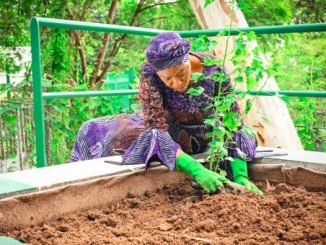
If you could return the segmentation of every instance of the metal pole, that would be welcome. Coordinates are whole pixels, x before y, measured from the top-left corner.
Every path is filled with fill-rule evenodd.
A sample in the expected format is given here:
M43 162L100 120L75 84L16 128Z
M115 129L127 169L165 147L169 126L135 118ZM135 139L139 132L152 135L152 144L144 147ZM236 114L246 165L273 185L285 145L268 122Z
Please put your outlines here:
M40 33L39 24L36 18L31 18L31 39L32 61L32 67L33 85L34 107L34 117L36 141L36 149L37 167L43 167L47 165L46 159L45 146L45 137L44 114L43 108L42 87L42 79L41 75L42 73L41 69L40 44Z
M86 22L69 20L54 19L50 18L37 17L33 17L39 22L40 27L47 27L80 30L94 31L103 32L120 33L137 35L154 36L160 33L168 30L163 30L148 28L136 27L132 27L128 26ZM314 23L310 24L284 25L252 27L233 29L230 30L226 29L198 30L186 31L180 31L178 32L181 36L186 37L197 37L201 35L214 36L222 32L226 35L237 35L241 32L248 32L252 31L258 34L272 34L291 33L314 32L321 32L326 31L326 23Z
M60 99L64 98L87 97L93 97L112 96L129 95L133 95L138 93L138 89L131 89L129 90L113 90L105 91L71 92L51 92L43 93L42 95L44 99ZM251 90L247 92L251 95L267 96L284 95L294 97L326 97L326 92L322 91L271 91L265 90L259 91L255 90ZM241 93L245 92L246 91L241 91Z
M262 91L258 91L252 90L247 92L251 95L268 96L283 95L293 97L326 97L326 92L322 91L268 91L266 90Z
M78 92L51 92L43 93L43 98L46 99L51 99L66 98L85 97L93 97L110 96L129 95L133 95L138 93L138 90L136 89L131 89L129 90L116 90L102 91L98 91Z
M220 33L225 33L225 35L229 35L234 36L240 34L240 32L254 32L257 34L274 34L291 33L314 32L322 32L326 31L326 23L316 23L312 24L289 25L268 26L242 28L227 30L228 29L206 30L183 31L178 32L180 35L184 37L197 37L202 35L211 36L215 36L219 34Z
M93 31L111 33L119 33L137 35L154 36L162 32L167 31L165 30L147 28L127 26L110 24L97 23L83 22L82 21L66 20L56 19L40 17L32 17L36 18L39 23L39 26L42 27L61 28L65 29L82 30Z

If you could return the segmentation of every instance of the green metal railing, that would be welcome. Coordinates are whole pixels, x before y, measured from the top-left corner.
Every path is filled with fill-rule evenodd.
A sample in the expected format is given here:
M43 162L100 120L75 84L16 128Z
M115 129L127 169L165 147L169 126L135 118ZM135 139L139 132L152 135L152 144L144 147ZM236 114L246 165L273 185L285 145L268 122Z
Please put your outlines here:
M139 91L137 90L94 91L82 92L68 92L46 93L42 93L42 74L41 61L40 38L40 27L58 28L91 31L111 33L118 33L148 36L154 36L164 31L162 30L146 28L123 26L106 24L54 19L38 17L31 18L31 38L32 60L33 87L34 99L34 116L36 136L36 147L37 167L42 167L47 166L45 144L45 127L44 118L43 99L71 98L76 97L106 96L119 95L130 95L135 94ZM274 26L256 27L233 29L230 31L230 35L237 35L241 32L247 32L252 31L258 34L292 33L311 32L321 32L326 31L326 22L319 24L314 24ZM313 91L309 92L299 91L249 91L251 95L267 96L278 95L283 95L301 97L326 97L326 92ZM201 35L214 36L222 32L229 34L229 30L221 29L219 30L207 30L179 31L180 35L184 37L196 37Z

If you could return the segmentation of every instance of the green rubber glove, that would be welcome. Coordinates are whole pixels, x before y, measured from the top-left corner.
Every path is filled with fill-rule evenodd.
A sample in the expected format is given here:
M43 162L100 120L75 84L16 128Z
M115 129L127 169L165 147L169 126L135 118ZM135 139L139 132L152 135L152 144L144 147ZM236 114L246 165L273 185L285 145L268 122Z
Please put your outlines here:
M263 195L263 193L256 185L249 181L247 165L247 162L243 160L238 158L234 158L234 161L230 162L231 170L232 168L233 178L234 178L233 181L243 186L247 189L256 193L260 195Z
M221 191L225 190L224 185L225 184L227 185L232 182L230 181L226 178L214 172L207 169L193 158L187 154L186 153L182 153L177 157L176 162L176 167L178 171L185 172L194 178L194 179L205 191L209 193L213 193L217 191L217 190Z

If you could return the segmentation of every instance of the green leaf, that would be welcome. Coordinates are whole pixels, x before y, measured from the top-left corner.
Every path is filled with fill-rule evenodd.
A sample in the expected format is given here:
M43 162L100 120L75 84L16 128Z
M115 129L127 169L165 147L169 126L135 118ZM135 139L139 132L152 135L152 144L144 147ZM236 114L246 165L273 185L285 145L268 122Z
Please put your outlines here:
M5 116L4 119L4 120L7 124L12 125L16 124L17 120L17 119L16 115L7 115L9 116Z
M256 40L256 36L255 32L251 31L249 32L247 32L246 35L249 41L251 41Z
M224 83L224 82L228 81L229 77L225 74L222 71L221 73L217 72L215 73L214 73L211 75L210 76L211 79L215 81L220 83Z
M234 88L234 92L238 97L243 98L249 93L246 91L241 90L236 88L235 90Z
M223 96L222 98L219 96L215 96L214 98L215 102L214 100L214 105L216 108L222 105L223 103Z
M205 79L205 75L202 73L193 73L191 77L191 80L198 82L196 81L201 80Z
M68 115L69 111L69 109L65 106L61 104L54 104L53 107L55 110L64 114Z
M215 107L216 107L219 113L229 112L227 111L229 111L232 104L236 101L234 95L232 94L230 94L224 97L220 98L220 101L216 101L215 103Z
M228 155L228 151L227 150L224 146L223 142L215 142L214 147L214 148L220 157L224 157Z
M195 88L189 88L186 92L189 94L193 96L197 96L201 95L204 91L204 88L200 86L199 86Z
M252 107L253 101L250 99L249 98L246 102L245 110L244 113L247 114L248 114Z
M242 83L243 81L243 77L241 76L239 76L235 78L234 81L238 83Z
M275 72L276 71L281 68L281 64L277 63L273 65L272 68Z
M213 0L205 0L204 7L205 8L209 5L215 1Z
M223 62L221 59L212 58L208 57L205 57L204 60L204 65L207 66L221 66Z
M77 114L75 114L71 116L70 119L72 121L78 122L82 122L84 119L81 115Z
M219 127L214 128L214 132L216 135L218 139L224 139L225 133L226 135L226 130L223 126L219 126Z
M32 130L31 129L31 125L29 124L25 124L24 127L23 127L25 132L28 131Z
M239 130L237 129L241 126L240 115L238 113L230 112L229 112L225 114L223 118L222 123L227 129L233 132Z
M211 109L215 106L212 104L207 105L204 109L206 111L212 110Z
M205 135L205 139L209 139L212 138L213 134L213 132L207 132Z
M205 118L204 123L213 127L215 127L217 122L216 123L216 119L206 119Z
M273 67L270 67L267 71L268 76L271 77L269 76L274 76L280 72L281 68L281 64L277 63L276 63L271 66Z
M53 140L52 138L51 145L57 147L59 144L59 140L57 138L54 138Z
M257 82L254 76L250 75L248 76L247 77L247 87L249 90L256 86Z
M217 44L218 43L214 40L211 40L206 36L203 35L198 38L192 43L191 48L193 51L200 52L205 52L209 51L214 50Z

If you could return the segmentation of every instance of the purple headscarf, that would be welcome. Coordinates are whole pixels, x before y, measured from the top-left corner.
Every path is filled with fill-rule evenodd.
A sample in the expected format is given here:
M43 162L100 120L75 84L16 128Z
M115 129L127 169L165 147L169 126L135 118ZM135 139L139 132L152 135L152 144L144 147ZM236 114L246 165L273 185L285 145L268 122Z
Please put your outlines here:
M156 68L156 70L162 70L167 69L174 66L179 65L189 60L189 52L190 44L188 40L182 38L178 33L174 32L163 32L154 37L149 44L145 54L148 62Z

